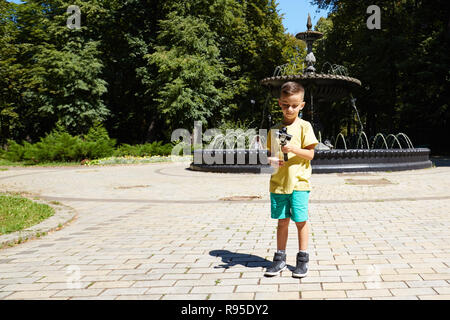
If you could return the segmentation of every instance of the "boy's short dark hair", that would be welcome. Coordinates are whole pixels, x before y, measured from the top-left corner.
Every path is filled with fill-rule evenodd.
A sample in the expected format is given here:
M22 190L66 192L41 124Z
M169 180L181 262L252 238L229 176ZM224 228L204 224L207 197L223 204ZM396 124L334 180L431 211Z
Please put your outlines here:
M303 93L303 96L305 91L303 86L300 84L296 82L291 81L291 82L285 82L281 88L280 94L282 95L286 95L288 96L300 93Z

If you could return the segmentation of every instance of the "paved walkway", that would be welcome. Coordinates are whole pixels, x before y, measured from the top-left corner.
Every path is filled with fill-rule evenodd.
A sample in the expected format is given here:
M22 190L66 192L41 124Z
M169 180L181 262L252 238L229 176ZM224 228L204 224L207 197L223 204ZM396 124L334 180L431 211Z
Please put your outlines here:
M292 278L290 270L275 278L263 278L264 268L271 262L276 244L276 222L270 219L268 197L269 175L234 175L186 171L188 163L56 168L13 168L0 172L0 191L24 191L48 200L55 200L76 209L78 218L61 230L16 246L0 250L0 299L309 299L450 299L450 166L415 171L384 173L314 175L310 206L310 273L302 280ZM291 223L287 252L289 265L294 266L297 249L297 236L295 225ZM220 199L233 196L253 196L261 198L245 201L225 201Z

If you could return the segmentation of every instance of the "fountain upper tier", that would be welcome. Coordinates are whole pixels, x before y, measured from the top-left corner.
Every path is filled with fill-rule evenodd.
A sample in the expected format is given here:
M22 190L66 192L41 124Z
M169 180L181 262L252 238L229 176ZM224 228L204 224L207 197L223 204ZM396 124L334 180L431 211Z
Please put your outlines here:
M297 38L306 42L307 44L307 52L308 54L312 52L312 45L314 41L319 39L323 37L323 33L317 31L313 31L311 30L312 26L310 15L308 14L307 28L307 32L302 32L297 34L296 37Z
M361 82L357 79L347 76L332 74L324 74L316 73L314 66L316 60L312 51L313 42L318 39L322 38L323 34L317 31L311 31L312 25L310 15L308 14L307 32L298 33L295 37L306 42L307 46L307 53L306 60L307 66L306 70L303 74L274 76L262 80L261 84L270 88L274 96L279 96L281 87L285 82L294 81L303 85L305 89L305 99L309 100L311 96L320 101L329 100L337 100L345 97L349 97L350 93L361 86Z
M305 74L280 76L266 78L261 81L261 84L270 87L274 96L279 96L281 86L286 82L290 81L294 81L302 84L306 92L305 99L309 99L311 95L318 100L337 100L345 97L349 97L350 92L362 85L361 82L357 79L346 76L328 74L306 73Z

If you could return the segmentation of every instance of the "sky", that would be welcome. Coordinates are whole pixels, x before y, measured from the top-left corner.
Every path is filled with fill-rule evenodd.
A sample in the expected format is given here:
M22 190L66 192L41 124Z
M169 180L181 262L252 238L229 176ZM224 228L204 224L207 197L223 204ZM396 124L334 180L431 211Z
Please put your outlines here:
M280 13L284 14L283 23L288 32L295 35L299 32L306 31L306 26L308 13L310 13L312 21L313 28L321 16L326 17L328 12L324 10L317 12L317 6L310 5L310 0L276 0L278 4L278 8ZM7 1L18 3L22 2L19 0L9 0Z
M296 34L307 30L306 26L307 22L308 13L310 13L311 18L313 26L313 29L320 17L327 17L327 10L321 10L317 12L318 7L310 4L310 0L277 0L279 12L284 14L283 24L287 30L286 31L292 34Z

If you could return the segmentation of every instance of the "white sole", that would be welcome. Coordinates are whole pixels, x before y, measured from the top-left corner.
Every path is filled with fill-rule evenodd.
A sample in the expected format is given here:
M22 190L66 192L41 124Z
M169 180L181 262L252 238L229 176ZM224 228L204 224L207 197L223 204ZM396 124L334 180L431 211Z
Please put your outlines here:
M293 272L292 276L295 278L301 278L306 277L307 273L307 272L303 274L294 274Z
M274 276L279 275L279 274L287 269L287 266L283 267L280 271L276 272L267 272L263 275L268 276Z

